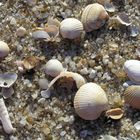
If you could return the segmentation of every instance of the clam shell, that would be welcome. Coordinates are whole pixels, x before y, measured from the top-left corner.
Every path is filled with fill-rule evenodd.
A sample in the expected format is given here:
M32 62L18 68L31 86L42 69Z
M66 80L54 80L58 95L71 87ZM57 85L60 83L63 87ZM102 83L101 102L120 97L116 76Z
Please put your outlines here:
M67 18L63 20L60 24L60 34L61 34L63 38L73 39L78 38L81 34L83 30L83 26L81 22L77 19L73 18Z
M89 5L85 7L84 11L83 11L81 20L84 26L84 29L87 31L85 32L89 32L95 30L96 30L103 26L108 18L109 18L108 14L105 9L101 4L95 3L93 4L89 4Z
M140 109L140 86L138 85L134 85L130 86L125 90L124 95L124 100L126 104L128 104L134 108L139 109Z
M136 60L127 60L124 64L124 69L127 74L127 75L132 82L136 84L140 84L140 61Z
M62 72L56 77L52 80L48 86L48 91L50 89L57 80L63 77L68 77L69 79L69 77L73 78L74 82L75 81L77 88L79 88L84 84L86 83L85 79L79 74L77 73L65 71Z
M50 40L50 37L46 31L42 30L37 30L32 33L32 37L37 40L42 39Z
M106 115L111 118L115 120L121 119L123 115L123 110L120 108L114 108L116 109L111 109L107 111L106 110Z
M94 120L98 118L102 112L106 110L108 107L108 100L104 91L100 86L94 83L87 83L80 87L80 88L77 92L74 99L74 107L77 114L82 118L86 120Z
M60 72L64 71L64 69L62 63L56 59L52 59L50 60L46 63L46 64L44 68L46 74L51 75L49 76L55 77L59 75L60 73Z
M0 41L0 58L3 58L7 56L10 51L9 47L8 47L7 43L3 42L4 41Z
M7 88L8 88L14 84L14 83L17 79L17 74L15 73L11 73L13 72L9 73L0 74L0 87Z

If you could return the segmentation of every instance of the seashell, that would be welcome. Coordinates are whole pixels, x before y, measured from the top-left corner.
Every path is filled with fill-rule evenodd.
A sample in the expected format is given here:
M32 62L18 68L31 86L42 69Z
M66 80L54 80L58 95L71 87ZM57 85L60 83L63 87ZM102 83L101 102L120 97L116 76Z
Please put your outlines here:
M11 134L11 133L15 132L15 127L14 129L11 123L7 109L4 102L3 98L1 98L0 101L0 113L1 111L0 115L0 119L2 123L2 125L4 129L4 130L7 134Z
M21 26L21 27L18 28L16 32L16 35L20 37L24 37L27 33L27 30L25 28Z
M13 72L9 73L0 74L0 87L4 88L8 88L12 86L15 82L17 79L17 74L15 73L11 73Z
M140 30L139 27L133 25L131 26L130 27L130 35L131 37L135 37L139 35L140 34Z
M112 0L97 0L97 2L103 5L106 3L111 3Z
M127 75L132 82L136 84L140 84L140 61L136 60L127 60L124 64L124 69L127 74Z
M106 20L110 19L109 18L109 15L108 14L103 6L97 3L93 3L95 4L90 4L87 6L85 8L82 14L82 18L81 20L84 26L85 31L88 32L99 29L101 27L105 24Z
M80 88L77 92L74 98L74 107L77 114L82 118L86 120L94 120L98 118L104 110L105 111L108 107L108 100L104 91L100 86L94 83L87 83L80 87Z
M111 109L106 111L106 115L112 119L117 120L122 118L123 114L123 110L120 108L114 108L116 109Z
M12 96L14 94L14 90L13 87L8 87L10 88L2 88L2 89L1 93L4 98L8 98Z
M50 40L50 37L46 31L42 30L37 30L32 33L32 37L37 40L39 39L43 39Z
M106 11L111 13L115 12L115 8L113 4L111 3L105 3L104 6Z
M55 77L59 75L60 73L60 72L64 71L64 69L62 63L56 59L52 59L50 60L46 63L46 64L44 68L46 74L51 75L53 77Z
M7 44L8 43L6 43L2 41L0 41L0 58L4 58L5 57L9 54L10 50Z
M124 95L124 100L126 104L128 104L134 108L139 109L140 109L140 86L138 85L134 85L130 86L125 90Z
M39 87L42 89L47 89L48 87L48 80L44 78L45 79L39 79L38 84L39 82Z
M38 63L46 58L43 57L31 56L27 56L23 61L23 63L22 63L25 69L29 70L32 69L38 65L40 64Z
M65 77L69 78L70 77L75 81L77 88L79 88L84 84L86 83L85 79L79 74L77 73L65 71L62 72L56 77L52 80L48 86L48 89L46 90L50 89L57 80L63 77Z
M83 26L81 22L77 19L73 18L67 18L63 20L60 24L60 34L61 34L63 38L73 39L78 38L81 34L83 30Z

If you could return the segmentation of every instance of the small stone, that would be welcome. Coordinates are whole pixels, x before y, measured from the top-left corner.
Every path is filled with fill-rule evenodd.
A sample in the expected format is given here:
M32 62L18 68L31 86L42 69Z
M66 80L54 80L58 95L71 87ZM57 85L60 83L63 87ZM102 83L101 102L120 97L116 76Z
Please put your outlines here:
M67 131L63 131L60 133L60 136L63 136L61 137L65 136L66 132Z
M126 88L132 85L136 85L131 81L125 81L127 82L123 83L123 87Z
M96 41L97 44L102 45L104 43L104 39L100 38L97 38Z
M47 79L43 78L45 79L39 79L39 81L38 82L41 89L47 89L48 88L48 84L49 84Z
M92 79L95 78L95 77L97 73L96 71L92 69L90 72L89 77L90 78Z
M43 133L47 136L48 135L52 132L51 131L47 124L44 124L42 128Z
M14 17L10 17L11 19L10 20L10 24L13 25L17 25L17 22L15 18Z
M140 129L140 121L139 121L135 123L134 126L136 129L137 130L139 131Z
M52 93L48 90L42 90L41 92L41 96L44 98L50 98L51 94Z
M40 98L38 101L39 104L44 104L46 99L44 98Z
M80 73L83 75L87 75L88 73L88 72L87 68L84 68L80 70Z
M118 139L114 137L109 135L106 135L102 136L103 137L99 140L116 140Z
M87 137L88 133L88 130L82 130L80 133L80 137L83 138Z
M24 37L25 36L27 32L25 28L21 26L21 27L18 28L16 32L16 35L20 37Z

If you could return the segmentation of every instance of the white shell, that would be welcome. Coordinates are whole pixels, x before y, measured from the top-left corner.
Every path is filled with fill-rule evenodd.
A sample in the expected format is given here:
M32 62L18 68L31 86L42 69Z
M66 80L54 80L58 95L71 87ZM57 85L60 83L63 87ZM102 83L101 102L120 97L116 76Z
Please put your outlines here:
M7 134L13 133L15 131L15 127L14 129L13 127L10 120L8 112L3 99L1 97L0 102L0 113L1 111L0 115L0 119L2 123L4 130Z
M86 6L82 14L82 16L81 20L84 26L85 31L88 32L99 29L99 28L103 26L108 18L109 18L108 14L105 9L101 4L95 3L94 4L90 4Z
M74 99L74 107L77 114L82 118L86 120L94 120L98 118L102 112L106 110L108 107L108 100L104 91L100 86L94 83L87 83L80 87L80 88L77 92Z
M46 74L51 75L53 77L55 77L59 75L60 73L60 72L64 71L64 69L62 63L56 59L52 59L50 60L46 63L46 64L44 69Z
M134 108L140 109L140 86L138 85L133 85L131 86L130 86L125 90L124 95L124 100L126 104L128 104Z
M131 81L137 84L140 84L140 61L136 60L127 60L124 64L124 69L127 74L127 75Z
M16 81L18 76L17 75L16 73L11 73L13 72L9 73L0 74L0 87L7 88L8 88L13 85L15 81Z
M2 41L0 41L0 58L3 58L7 56L10 50L7 44L8 43L6 43Z
M49 90L57 80L63 77L72 77L76 84L77 88L79 88L86 83L85 79L79 74L77 73L65 71L62 72L56 77L52 80L48 86L48 89L46 90Z
M83 30L83 26L81 22L78 20L74 18L67 18L63 20L60 24L60 34L61 34L63 38L74 39L80 36Z

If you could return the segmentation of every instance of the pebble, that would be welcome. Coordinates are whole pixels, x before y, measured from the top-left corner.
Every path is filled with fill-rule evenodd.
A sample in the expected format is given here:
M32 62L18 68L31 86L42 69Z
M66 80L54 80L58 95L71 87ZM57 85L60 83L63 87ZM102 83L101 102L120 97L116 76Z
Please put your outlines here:
M116 140L118 139L110 135L106 135L102 136L103 137L99 140Z
M66 132L67 131L63 131L60 133L60 136L63 136L61 137L65 136Z
M139 131L140 129L140 121L139 121L135 123L134 126L136 129L137 130Z
M40 98L38 101L39 104L44 104L45 102L45 98Z
M17 22L15 18L14 17L10 17L10 25L17 25Z
M131 81L125 81L127 82L123 83L123 87L126 88L132 85L133 85L135 84Z
M80 73L83 75L87 75L88 73L88 69L86 67L82 69L81 68Z
M21 27L18 28L16 32L16 35L20 37L24 37L25 36L27 32L25 28L21 26Z
M38 84L39 82L39 87L42 89L47 89L48 88L48 84L49 84L47 79L43 78L45 79L41 78L43 79L39 79Z
M52 93L48 90L42 90L41 92L41 96L44 98L50 98L51 94Z
M90 72L89 77L91 79L95 78L95 77L97 73L98 72L92 69Z

